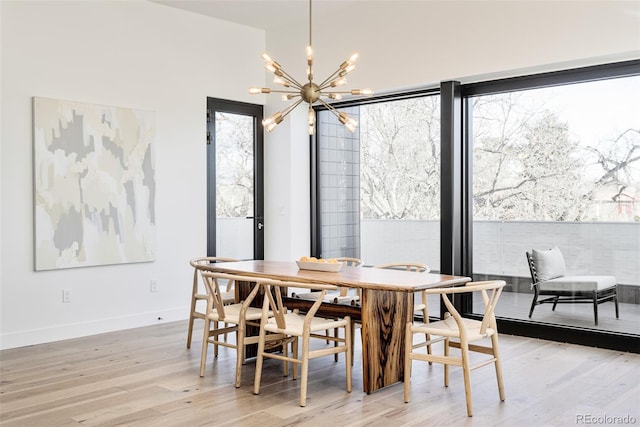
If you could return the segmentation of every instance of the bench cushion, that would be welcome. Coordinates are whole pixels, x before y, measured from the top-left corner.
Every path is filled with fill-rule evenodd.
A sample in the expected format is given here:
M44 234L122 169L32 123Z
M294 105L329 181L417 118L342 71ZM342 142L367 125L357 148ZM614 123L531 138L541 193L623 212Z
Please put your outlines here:
M616 285L616 281L615 276L564 276L541 282L539 286L541 291L590 291L607 289Z

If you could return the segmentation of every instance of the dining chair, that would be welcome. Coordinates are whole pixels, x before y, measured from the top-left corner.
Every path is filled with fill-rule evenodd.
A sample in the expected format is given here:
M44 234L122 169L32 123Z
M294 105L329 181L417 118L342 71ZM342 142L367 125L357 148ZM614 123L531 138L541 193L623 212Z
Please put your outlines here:
M362 260L358 258L350 257L339 257L335 259L339 262L342 262L346 266L356 267L362 265ZM339 287L339 298L343 301L345 297L349 297L348 292L350 288L346 287ZM355 297L349 300L350 304L355 304L356 301L359 301L360 296L357 292ZM342 302L340 301L334 301L335 302Z
M205 319L205 311L199 311L198 302L203 301L206 305L207 294L204 283L200 284L202 279L199 277L201 272L206 271L206 266L218 262L232 262L237 261L236 259L220 257L201 257L190 260L190 265L194 268L193 277L190 314L188 326L187 348L191 347L193 328L195 319ZM225 304L230 304L235 302L235 292L233 288L233 282L228 282L223 293L223 300Z
M350 288L342 286L338 288L338 292L329 292L323 297L326 302L341 304L360 305L360 289L352 291L350 296L349 292ZM335 259L346 266L355 267L362 265L362 259L351 257L340 257ZM313 300L318 299L320 292L310 292L294 293L292 297L309 300ZM355 329L354 329L356 322L352 320L351 329L352 334L351 336L353 341ZM330 343L330 339L327 337L327 343ZM327 335L329 335L330 331L326 331ZM334 331L335 335L339 331ZM337 362L337 353L335 359ZM352 340L352 349L353 347L353 342Z
M393 269L397 269L409 271L429 273L431 270L429 266L425 264L421 263L413 262L400 262L396 263L390 263L382 264L374 266L374 268ZM428 319L428 312L427 297L425 293L421 291L421 303L414 305L414 312L422 314L424 319Z
M397 262L395 263L388 263L375 266L374 268L395 269L417 272L429 273L431 270L429 266L423 263L413 262ZM420 292L421 302L414 305L414 314L421 314L423 318L423 323L428 323L429 319L428 310L428 303L427 294L423 291ZM426 348L429 355L431 352L431 343ZM427 334L424 338L428 341L432 340L431 337ZM433 363L429 362L429 366Z
M236 349L236 364L235 387L240 387L242 367L244 363L246 345L257 344L260 336L246 336L246 326L259 327L263 315L268 316L273 314L269 311L264 312L261 308L250 306L261 288L255 277L248 277L224 273L202 272L201 276L207 289L208 300L202 346L200 369L200 377L204 377L208 348L209 344L214 344L214 357L218 356L217 350L218 346L222 346ZM220 290L219 280L239 282L245 282L254 283L246 299L240 302L226 305L223 300L223 294ZM235 331L236 337L235 342L220 341L219 336ZM268 338L268 341L282 339L282 335L273 335ZM223 328L218 327L220 322L224 323Z
M434 288L426 290L427 294L441 295L448 311L443 320L422 324L406 322L404 385L404 401L409 403L412 361L417 360L444 364L444 386L449 387L449 365L460 366L463 370L467 412L469 417L473 415L470 376L471 370L493 364L495 369L500 400L504 401L505 397L498 343L498 334L494 311L504 286L505 281L495 281L469 282L465 286L444 288ZM455 308L452 299L458 293L480 292L484 303L484 313L481 320L463 318ZM413 350L429 345L429 341L414 343L413 337L417 334L425 334L444 338L444 355L427 354ZM484 354L480 361L472 366L470 362L470 351ZM490 345L471 344L486 338L490 338ZM451 355L450 348L456 348L460 350L459 355Z
M300 399L300 406L306 406L309 363L311 359L345 352L346 378L346 391L351 393L352 371L351 322L349 315L338 319L331 319L315 316L323 301L324 297L328 291L337 290L337 286L328 284L304 283L266 279L258 279L264 289L264 297L262 311L263 315L261 321L254 384L254 394L259 394L264 358L272 358L293 364L293 378L297 380L298 366L301 366ZM306 313L302 313L297 310L290 312L284 305L282 296L287 288L301 288L321 292L319 296ZM292 338L292 357L286 353L286 340L276 341L275 348L281 343L283 354L265 350L267 340L271 334L283 334L288 338ZM337 328L344 329L344 337L321 335L317 333ZM326 344L318 348L310 342L315 339L324 340L328 339L338 344L334 346ZM273 313L272 317L268 315L269 311ZM301 343L301 352L297 347Z
M374 266L374 268L397 269L409 271L429 273L431 270L429 266L425 264L421 263L413 262L399 262L397 263L390 263L382 264ZM414 313L418 313L423 315L423 318L428 320L428 312L427 297L425 293L421 291L421 303L415 304L414 307Z
M350 257L339 257L335 259L339 262L343 262L347 266L359 266L362 264L362 260L360 258Z

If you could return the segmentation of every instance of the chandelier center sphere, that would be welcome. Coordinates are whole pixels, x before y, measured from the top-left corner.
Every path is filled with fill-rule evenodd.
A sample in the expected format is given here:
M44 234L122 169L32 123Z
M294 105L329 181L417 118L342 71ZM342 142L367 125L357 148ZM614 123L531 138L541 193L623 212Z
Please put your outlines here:
M310 105L314 103L319 99L321 95L319 86L316 84L311 82L306 84L301 88L300 93L301 98Z

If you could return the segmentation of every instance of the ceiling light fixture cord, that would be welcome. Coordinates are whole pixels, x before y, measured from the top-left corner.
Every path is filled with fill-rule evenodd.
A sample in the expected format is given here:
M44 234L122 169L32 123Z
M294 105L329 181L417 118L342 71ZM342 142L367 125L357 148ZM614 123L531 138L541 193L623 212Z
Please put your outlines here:
M287 88L293 88L297 90L279 90L263 87L250 87L249 94L258 94L281 93L284 101L295 100L292 104L283 110L262 121L265 130L271 131L293 110L304 101L308 103L308 130L310 135L314 133L315 125L315 114L312 106L317 102L321 104L337 117L340 122L353 133L357 126L357 121L346 114L337 110L321 98L328 98L332 100L342 100L342 94L355 95L372 95L372 89L352 89L348 91L337 91L333 89L346 84L346 75L355 69L355 63L358 58L357 52L346 60L318 86L313 81L312 16L312 0L309 0L309 43L306 50L307 62L307 83L303 85L290 75L275 61L265 52L262 56L266 69L275 75L273 82Z
M309 46L312 46L312 0L309 0Z

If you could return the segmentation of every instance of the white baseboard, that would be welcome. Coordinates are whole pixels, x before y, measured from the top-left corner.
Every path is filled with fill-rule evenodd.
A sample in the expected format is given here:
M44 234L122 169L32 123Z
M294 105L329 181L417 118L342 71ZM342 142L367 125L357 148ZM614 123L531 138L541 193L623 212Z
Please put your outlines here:
M168 322L188 319L189 307L182 307L173 309L154 312L141 313L129 316L95 320L87 322L50 326L36 329L0 334L0 350L15 348L70 339L123 330L153 325L163 322Z

